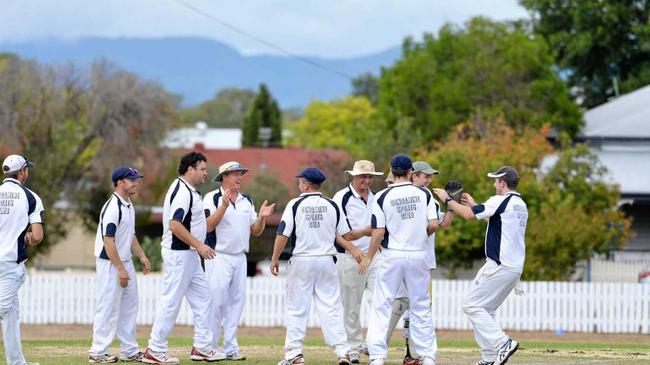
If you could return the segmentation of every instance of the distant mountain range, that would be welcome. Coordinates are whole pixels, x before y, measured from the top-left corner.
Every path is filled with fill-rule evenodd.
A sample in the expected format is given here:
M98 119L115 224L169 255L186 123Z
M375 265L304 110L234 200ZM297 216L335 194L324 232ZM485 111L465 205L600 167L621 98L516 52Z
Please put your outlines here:
M39 63L62 64L72 61L80 65L86 65L98 58L105 58L128 70L161 83L170 91L183 96L183 105L194 105L211 98L218 90L228 87L235 87L257 89L260 82L264 82L283 108L305 106L313 99L328 100L347 95L351 90L350 80L293 58L280 56L244 56L230 46L211 40L194 38L135 39L86 38L75 41L54 40L14 43L0 41L0 52L11 52L28 59L36 59ZM399 46L379 53L362 57L342 59L307 58L312 61L354 77L367 72L379 74L381 66L391 66L402 54Z

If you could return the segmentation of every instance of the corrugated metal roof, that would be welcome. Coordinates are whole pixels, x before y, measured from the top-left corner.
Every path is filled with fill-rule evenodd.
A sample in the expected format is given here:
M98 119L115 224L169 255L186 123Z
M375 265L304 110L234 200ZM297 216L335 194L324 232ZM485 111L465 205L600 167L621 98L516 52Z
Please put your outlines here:
M644 87L619 97L601 105L589 110L584 114L585 122L582 135L587 138L650 138L650 84Z

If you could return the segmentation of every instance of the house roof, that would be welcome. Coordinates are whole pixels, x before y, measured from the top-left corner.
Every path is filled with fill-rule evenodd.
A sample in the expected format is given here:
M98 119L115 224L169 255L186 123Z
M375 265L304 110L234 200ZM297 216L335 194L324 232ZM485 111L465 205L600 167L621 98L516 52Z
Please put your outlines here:
M585 125L582 132L582 137L589 139L650 139L650 84L630 93L621 96L587 111L584 115L585 121Z

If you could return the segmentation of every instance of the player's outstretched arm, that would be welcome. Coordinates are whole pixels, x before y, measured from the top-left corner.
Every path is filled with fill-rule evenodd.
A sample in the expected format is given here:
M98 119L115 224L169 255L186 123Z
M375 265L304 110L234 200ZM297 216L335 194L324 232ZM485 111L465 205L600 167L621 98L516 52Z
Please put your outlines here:
M261 236L265 228L265 222L266 218L272 214L275 207L276 203L271 204L269 205L267 200L265 200L260 207L258 215L256 220L251 226L251 234L256 237Z
M284 249L288 241L288 237L281 234L277 234L276 237L271 261L270 270L272 275L277 276L279 272L279 259L280 255Z
M475 218L475 216L472 210L469 206L461 204L462 203L457 202L449 197L448 193L444 189L436 188L432 190L438 197L441 201L445 203L450 210L452 210L455 214L460 216L467 220Z

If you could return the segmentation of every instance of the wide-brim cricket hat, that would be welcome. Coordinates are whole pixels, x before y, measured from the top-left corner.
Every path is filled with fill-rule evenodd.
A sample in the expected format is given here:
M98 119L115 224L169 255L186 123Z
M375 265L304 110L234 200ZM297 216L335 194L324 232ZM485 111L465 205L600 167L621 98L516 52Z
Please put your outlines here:
M243 175L244 174L250 170L248 169L243 167L239 162L234 161L230 161L223 164L219 167L218 173L213 180L216 181L222 181L223 175L230 172L235 171L241 171Z
M384 174L383 172L379 172L375 171L375 167L373 162L366 160L360 160L355 162L352 170L344 171L352 176L363 175L367 175L380 176Z
M3 173L10 173L18 171L25 167L31 168L35 165L25 157L20 155L8 155L3 162Z

